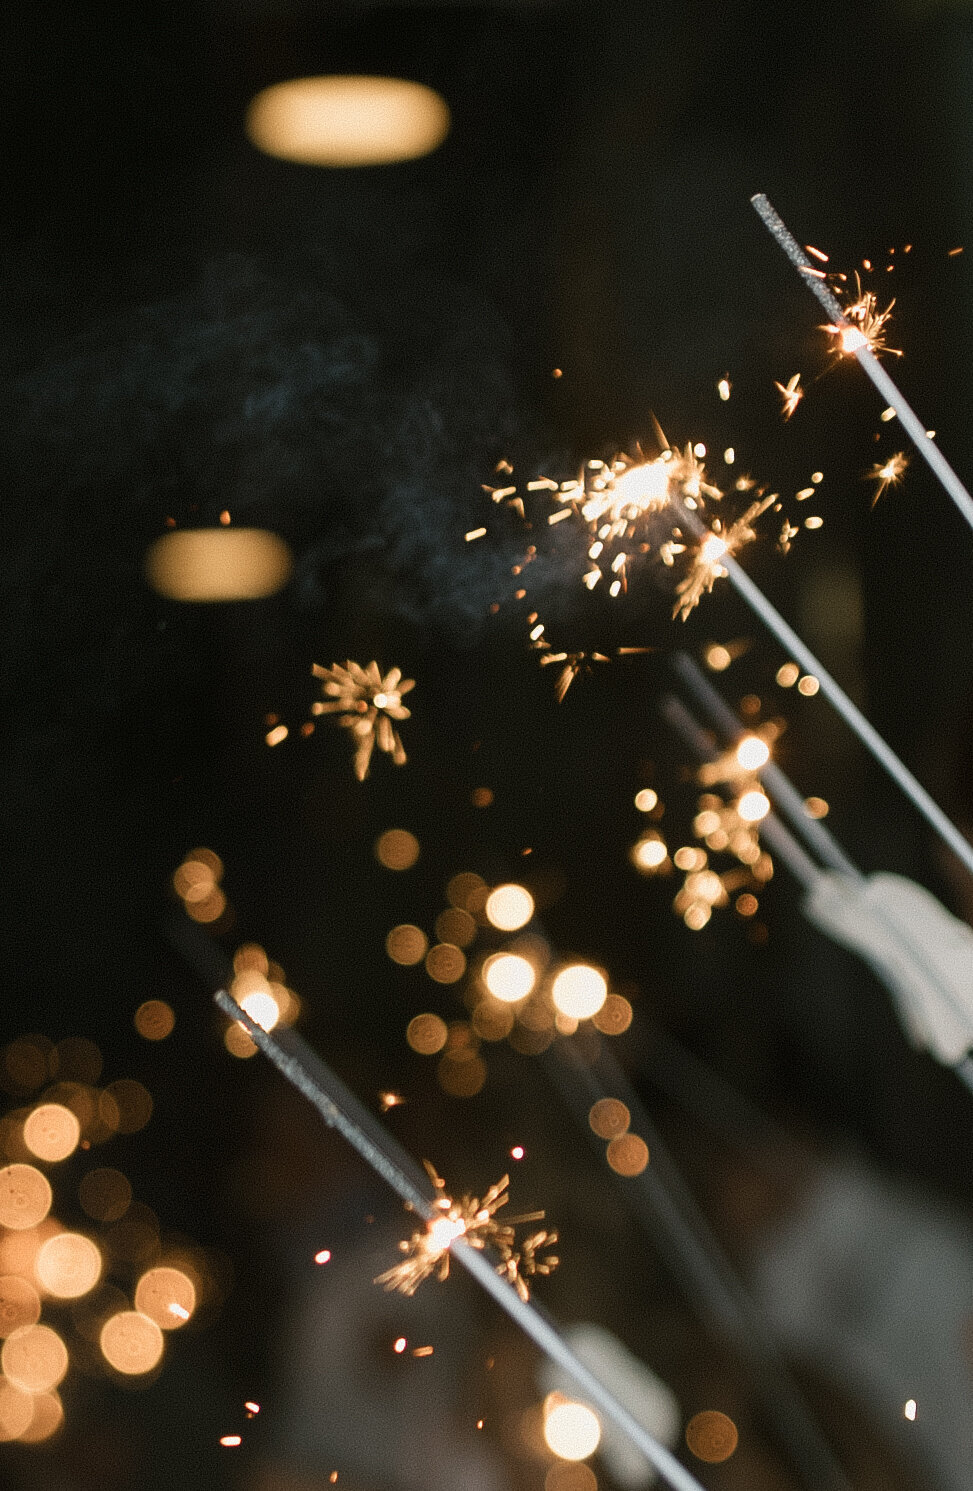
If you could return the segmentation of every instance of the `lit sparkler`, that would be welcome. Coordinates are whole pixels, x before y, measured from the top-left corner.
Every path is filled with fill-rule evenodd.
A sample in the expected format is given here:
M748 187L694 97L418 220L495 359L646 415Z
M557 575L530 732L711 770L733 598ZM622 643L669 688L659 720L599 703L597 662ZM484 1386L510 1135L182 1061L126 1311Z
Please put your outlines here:
M403 678L401 669L393 668L384 677L375 660L364 667L350 660L343 666L335 663L328 669L314 663L312 670L314 677L324 680L323 689L328 701L312 704L312 714L336 714L340 725L350 730L355 742L354 771L360 782L367 776L372 753L375 748L391 756L396 765L404 764L407 758L401 739L392 722L409 718L411 711L402 704L402 697L414 688L414 680Z
M426 1226L398 1245L406 1256L402 1261L375 1279L387 1289L411 1296L425 1279L434 1274L441 1280L448 1278L451 1246L459 1237L478 1250L491 1246L501 1256L496 1271L516 1288L522 1300L530 1298L525 1276L550 1273L557 1264L557 1258L542 1251L557 1241L557 1233L546 1229L535 1232L517 1245L515 1229L519 1223L543 1220L544 1212L536 1212L500 1222L495 1215L507 1202L509 1179L506 1175L486 1192L482 1200L467 1195L457 1202L445 1194L445 1183L427 1160L424 1165L437 1193L433 1206L436 1213Z
M751 504L744 513L725 529L718 518L712 528L701 541L693 557L689 572L676 586L678 598L672 614L685 621L705 593L711 592L717 579L725 576L729 572L721 561L754 540L757 535L751 524L778 498L775 492Z
M826 324L820 328L835 339L833 351L836 356L853 355L867 349L874 357L883 352L895 356L902 356L902 350L889 347L885 339L885 330L895 303L893 299L883 311L878 310L877 297L873 291L862 291L859 277L856 273L856 299L842 308L842 318L835 324Z
M875 463L864 479L877 482L872 502L873 509L888 488L898 484L909 464L909 459L902 451L890 456L884 463Z
M822 271L817 269L783 222L765 195L761 193L753 196L750 201L766 227L831 319L831 325L860 333L858 337L840 349L854 355L888 407L893 409L919 452L969 525L973 528L973 498L928 434L926 429L876 356L875 351L890 349L870 346L869 333L877 330L881 339L883 325L865 324L870 316L887 314L877 312L874 302L859 313L859 325L850 316L855 307L844 308L835 296Z

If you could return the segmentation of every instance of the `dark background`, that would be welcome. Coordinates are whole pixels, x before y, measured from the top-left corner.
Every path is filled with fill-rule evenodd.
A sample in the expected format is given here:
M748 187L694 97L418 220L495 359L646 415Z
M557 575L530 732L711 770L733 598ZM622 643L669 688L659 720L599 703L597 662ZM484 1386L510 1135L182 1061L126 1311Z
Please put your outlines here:
M529 1058L491 1047L487 1088L468 1103L445 1097L403 1040L406 1021L424 1007L459 1015L453 992L387 962L382 942L397 921L433 922L455 871L527 876L555 948L603 963L636 1004L634 1028L616 1047L732 1249L746 1250L728 1198L750 1161L658 1078L673 1040L813 1151L859 1150L873 1165L965 1210L970 1200L970 1095L904 1042L883 990L801 921L797 891L780 870L753 926L726 912L692 935L669 910L676 882L640 880L626 856L642 825L631 798L646 783L666 801L669 842L687 841L694 797L685 758L656 714L671 649L747 637L751 645L720 686L788 719L780 760L802 790L829 799L831 827L863 867L908 873L969 914L971 888L827 709L773 683L783 656L723 586L681 626L664 588L644 587L615 617L576 605L548 571L543 590L566 646L637 643L657 650L580 679L559 706L513 606L489 615L509 557L460 540L484 513L481 488L502 456L531 476L651 440L653 414L672 440L736 446L741 466L791 492L821 467L824 526L783 559L765 537L746 565L949 811L972 823L970 536L929 475L918 467L872 511L862 472L897 446L855 367L828 372L819 312L750 210L749 195L764 189L796 232L846 269L912 242L888 284L900 298L890 340L908 353L894 371L960 473L970 470L970 254L946 257L971 231L973 16L964 5L545 4L406 6L211 0L209 4L27 6L3 19L5 388L4 451L4 1034L87 1035L104 1051L107 1074L140 1077L155 1095L153 1124L108 1150L164 1225L229 1259L235 1282L207 1325L172 1341L162 1378L140 1395L72 1374L63 1390L68 1426L46 1451L0 1447L10 1487L292 1487L267 1408L234 1453L217 1446L246 1397L273 1403L292 1248L331 1173L346 1194L366 1185L264 1068L226 1056L204 982L172 946L171 871L199 843L222 855L234 920L221 942L261 941L305 1002L301 1028L366 1100L395 1087L409 1098L388 1120L412 1150L475 1189L497 1178L515 1141L537 1160L514 1177L525 1205L545 1204L561 1225L565 1267L542 1291L555 1313L623 1323L621 1290L671 1342L654 1364L680 1383L687 1413L709 1405L736 1375L621 1210ZM453 133L430 159L371 171L323 172L261 158L244 140L241 116L256 89L290 75L383 71L431 83L450 103ZM144 551L166 523L213 525L222 509L285 535L298 556L294 581L272 601L184 608L152 595L141 576ZM402 771L377 758L366 784L353 780L343 731L265 747L266 713L298 726L315 694L309 664L374 656L418 679ZM739 1386L751 1444L706 1484L795 1485ZM373 840L387 826L409 827L423 846L417 868L397 877L375 863ZM132 1030L134 1008L152 996L173 1004L176 1033L151 1048ZM800 368L813 391L787 425L772 385ZM544 1467L517 1464L509 1476L540 1487ZM853 1414L824 1393L826 1421Z

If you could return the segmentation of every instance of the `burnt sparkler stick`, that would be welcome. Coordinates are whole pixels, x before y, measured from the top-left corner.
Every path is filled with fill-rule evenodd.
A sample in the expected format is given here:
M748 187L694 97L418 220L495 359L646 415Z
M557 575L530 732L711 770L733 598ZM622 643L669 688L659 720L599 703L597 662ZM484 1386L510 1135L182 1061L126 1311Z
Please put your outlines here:
M222 1012L245 1028L249 1036L288 1081L312 1103L328 1126L336 1129L417 1215L430 1222L437 1214L420 1180L421 1171L393 1137L385 1131L306 1042L291 1029L272 1036L257 1025L223 989L213 996ZM617 1425L674 1491L704 1491L695 1477L620 1404L599 1377L583 1364L552 1323L532 1302L522 1300L513 1286L498 1275L483 1253L456 1237L449 1248L453 1256L547 1356L570 1376L586 1400Z
M869 346L864 343L847 349L854 356L888 405L893 408L916 448L969 525L973 529L973 498L933 441L897 386ZM836 326L854 329L844 310L817 268L794 238L765 195L760 193L751 197L751 203L766 227Z
M973 847L869 722L851 699L774 607L729 552L719 555L719 561L736 591L804 670L817 678L821 691L858 737L864 746L905 794L943 841L973 874ZM709 532L701 520L681 502L673 501L671 505L679 515L681 525L699 537Z

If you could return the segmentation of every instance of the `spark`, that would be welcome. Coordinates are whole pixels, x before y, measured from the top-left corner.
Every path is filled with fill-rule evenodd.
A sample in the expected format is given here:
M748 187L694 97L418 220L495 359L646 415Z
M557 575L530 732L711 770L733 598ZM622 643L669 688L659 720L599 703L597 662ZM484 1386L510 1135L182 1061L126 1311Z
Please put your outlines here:
M382 1114L386 1113L392 1108L403 1104L406 1101L402 1095L393 1091L381 1091L378 1095Z
M725 530L718 519L700 543L687 574L677 585L677 600L672 614L685 621L705 593L711 592L717 579L726 575L727 571L721 560L755 539L756 533L751 525L776 499L776 492L755 502Z
M905 1418L910 1421L915 1421L917 1417L917 1403L915 1399L910 1398L905 1404L903 1408L903 1413Z
M732 386L728 377L723 377L719 382L717 386L720 399L725 402L729 400Z
M239 1447L242 1443L242 1437L239 1435L225 1435L220 1438L220 1445L226 1447Z
M248 1417L252 1417L260 1413L260 1405L249 1399L244 1405L246 1412L247 1410Z
M782 398L782 417L786 420L790 419L804 395L805 390L800 387L801 374L798 372L791 377L785 385L775 381L775 387Z
M902 356L901 350L889 347L885 340L885 330L895 303L893 299L884 310L879 311L875 292L862 290L859 278L856 273L856 299L843 309L844 324L828 324L820 328L835 338L834 353L838 358L843 354L853 354L866 348L874 355L884 352L896 356Z
M523 1301L529 1298L526 1276L551 1273L558 1259L541 1251L557 1242L557 1232L545 1229L535 1232L517 1244L515 1228L521 1223L542 1220L544 1212L535 1212L500 1223L495 1215L508 1201L509 1176L505 1175L480 1199L466 1195L458 1202L445 1194L445 1183L428 1162L423 1162L437 1193L433 1206L438 1214L398 1246L405 1259L374 1279L386 1288L411 1296L425 1279L434 1274L442 1281L448 1277L451 1244L459 1237L479 1251L489 1246L498 1252L501 1260L495 1271L514 1285Z
M344 666L335 663L328 669L316 664L312 666L312 675L324 681L323 691L329 701L312 705L312 714L337 714L339 724L351 731L355 741L354 772L360 782L366 777L374 747L390 755L395 764L402 765L407 759L400 737L391 722L410 718L410 711L402 703L402 697L414 687L414 679L403 679L401 669L393 668L384 676L374 660L364 668L349 659Z
M903 451L890 456L884 463L875 463L863 479L877 482L871 506L875 507L878 501L889 487L898 485L909 463L909 459Z
M330 1249L320 1249L314 1256L314 1262L319 1265L323 1265L330 1261L332 1255Z
M563 701L572 683L581 671L590 671L589 664L595 662L606 663L610 661L610 657L596 652L590 653L582 652L573 652L545 653L540 660L541 666L556 663L564 664L555 683L555 694L559 703Z

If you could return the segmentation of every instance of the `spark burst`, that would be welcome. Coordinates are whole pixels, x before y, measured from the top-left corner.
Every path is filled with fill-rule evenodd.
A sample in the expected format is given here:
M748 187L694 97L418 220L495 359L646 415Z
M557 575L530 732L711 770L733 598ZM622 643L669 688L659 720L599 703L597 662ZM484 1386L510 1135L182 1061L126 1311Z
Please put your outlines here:
M800 387L801 374L797 373L792 376L785 385L775 381L775 387L782 398L782 416L785 421L790 419L804 396L805 390Z
M535 1212L501 1222L496 1219L496 1212L508 1202L509 1177L505 1175L480 1199L467 1195L457 1202L445 1194L445 1183L427 1160L424 1166L437 1192L433 1205L439 1214L399 1244L400 1251L406 1255L402 1261L377 1277L374 1282L410 1297L425 1279L435 1273L441 1281L448 1277L451 1244L459 1237L479 1251L492 1246L501 1257L495 1271L513 1284L524 1302L530 1297L525 1278L536 1274L549 1274L557 1265L558 1257L542 1252L557 1241L557 1231L542 1229L517 1243L515 1230L518 1224L543 1220L544 1212Z
M896 356L903 356L902 351L888 346L885 337L885 330L895 303L894 298L884 310L878 311L877 297L873 291L862 291L859 277L856 273L856 299L843 309L845 324L827 324L820 328L835 339L833 350L835 356L854 354L866 347L872 354L877 355L884 352Z
M673 610L673 617L679 616L684 622L705 594L711 592L717 579L726 575L727 571L721 561L755 539L757 534L751 524L778 498L776 492L754 502L725 530L719 518L715 520L712 528L701 541L692 559L689 571L676 586L677 600Z
M410 711L402 703L402 696L414 688L414 679L403 679L401 669L393 668L383 677L375 660L364 667L349 659L344 666L335 663L328 669L314 663L311 674L323 681L323 691L329 700L312 705L311 714L336 714L339 724L352 732L355 745L354 772L360 782L367 776L372 753L375 748L391 756L396 765L403 765L407 758L401 739L391 722L410 718Z
M903 451L890 456L884 463L875 463L863 479L877 482L871 505L873 509L889 487L897 485L901 480L910 461Z

